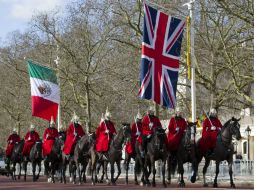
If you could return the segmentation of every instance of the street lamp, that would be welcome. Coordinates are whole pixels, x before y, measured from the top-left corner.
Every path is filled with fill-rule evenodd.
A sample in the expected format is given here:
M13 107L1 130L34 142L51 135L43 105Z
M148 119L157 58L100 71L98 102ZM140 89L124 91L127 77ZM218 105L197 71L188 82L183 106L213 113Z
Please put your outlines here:
M247 151L248 155L247 154L248 157L248 161L250 159L250 155L248 154L250 154L249 149L249 139L251 132L251 130L249 126L247 126L247 128L245 130L246 133L248 138L248 150L247 148L248 153Z

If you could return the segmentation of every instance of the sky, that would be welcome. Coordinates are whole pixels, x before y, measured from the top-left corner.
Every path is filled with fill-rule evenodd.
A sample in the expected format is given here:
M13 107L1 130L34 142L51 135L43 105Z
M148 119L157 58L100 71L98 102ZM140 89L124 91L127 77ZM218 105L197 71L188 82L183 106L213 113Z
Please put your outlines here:
M49 11L55 8L55 7L60 8L60 9L64 7L67 2L72 2L69 0L0 0L0 39L4 40L6 38L8 33L13 31L18 30L22 32L27 28L28 28L28 23L34 14L41 12Z

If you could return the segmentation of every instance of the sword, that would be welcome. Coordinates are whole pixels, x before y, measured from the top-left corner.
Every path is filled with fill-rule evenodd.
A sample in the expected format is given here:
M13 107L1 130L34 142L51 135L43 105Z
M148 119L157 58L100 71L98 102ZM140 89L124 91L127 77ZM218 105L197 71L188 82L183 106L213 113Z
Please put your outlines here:
M209 117L205 111L203 110L205 109L202 109L209 121L211 125L212 128L213 125Z

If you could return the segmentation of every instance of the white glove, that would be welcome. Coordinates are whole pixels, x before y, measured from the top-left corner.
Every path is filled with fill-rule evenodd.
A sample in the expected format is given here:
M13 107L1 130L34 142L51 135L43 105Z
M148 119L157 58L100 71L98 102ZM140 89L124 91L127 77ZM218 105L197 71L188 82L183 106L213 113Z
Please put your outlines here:
M179 131L179 127L175 127L177 128L175 129L178 134Z
M153 126L153 123L151 121L149 124L149 125L150 130Z
M109 132L108 128L107 130L106 128L105 133L108 134Z
M28 140L28 141L32 139L31 138L29 135Z
M11 139L9 143L12 143L13 141Z
M151 137L151 134L150 134L146 137L149 138Z
M77 133L75 131L74 134L75 138L77 135Z
M140 136L140 132L138 130L136 133L136 136Z
M47 133L46 138L47 140L49 136L49 135Z
M212 131L216 130L216 127L215 126L211 126L211 130L214 130Z

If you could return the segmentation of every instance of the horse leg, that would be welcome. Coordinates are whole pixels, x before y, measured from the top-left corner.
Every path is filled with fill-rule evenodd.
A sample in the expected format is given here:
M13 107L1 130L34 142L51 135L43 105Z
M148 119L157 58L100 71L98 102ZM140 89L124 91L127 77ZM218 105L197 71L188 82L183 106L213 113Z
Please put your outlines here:
M77 166L79 169L79 165L76 166L75 162L70 164L72 164L71 174L72 172L73 180L73 184L76 184L76 174Z
M38 165L39 170L37 175L36 180L38 180L40 175L41 169L41 162L39 162Z
M162 182L164 187L167 187L167 185L165 181L165 172L166 162L166 158L162 163Z
M16 162L13 162L12 172L13 174L12 173L13 179L14 180L16 180Z
M198 165L197 160L193 157L194 160L192 162L192 173L190 181L193 183L195 183L198 170Z
M80 163L76 162L77 170L79 177L79 185L81 185L81 174L82 176L80 168ZM75 179L74 180L75 182Z
M125 184L128 185L128 173L129 167L130 157L128 154L125 161L125 167L126 173Z
M140 164L138 160L136 159L135 158L134 171L134 177L135 185L138 185L138 182L137 175L139 171L138 172L139 167L138 169L139 165L137 164ZM129 168L129 162L128 164L128 170Z
M86 171L88 163L86 160L84 164L83 163L82 171L81 171L83 174L83 182L86 183Z
M107 167L108 163L109 162L105 161L103 163L103 177L105 175L107 185L108 184L110 184L110 183L107 172Z
M48 181L49 179L49 163L46 159L44 162L44 166L45 170L44 173L46 176Z
M27 167L27 163L26 160L23 164L24 168L23 166L24 170L24 181L26 181Z
M35 174L36 170L36 161L32 161L32 168L33 178L33 182L37 181L36 180Z
M234 185L232 174L233 176L232 164L233 160L232 162L232 158L228 160L228 165L230 178L230 182L231 188L236 188L235 183Z
M167 183L170 184L171 184L171 160L169 155L167 158L167 169L168 173L167 178Z
M115 169L114 168L114 162L110 162L111 172L111 184L114 185L115 185L114 176Z
M219 172L219 163L221 162L217 161L216 162L216 173L214 181L213 187L216 188L218 187L217 180L217 179Z
M22 166L21 168L21 163L19 163L19 172L18 179L22 178L21 177L21 172Z
M208 167L210 163L210 160L209 159L205 159L205 164L203 168L203 185L204 187L208 187L208 184L206 183L206 179L205 175Z
M179 178L178 186L181 187L185 187L185 183L183 177L184 171L183 164L182 160L179 160L178 158L178 174L180 175Z
M115 179L114 178L115 183L119 177L121 173L120 161L117 161L117 165L118 173Z
M155 187L156 186L155 179L156 172L155 163L154 157L152 155L151 162L151 170L153 174L152 181L152 186Z
M67 165L66 160L64 160L62 168L62 172L63 180L64 184L66 184L66 175L65 174Z

